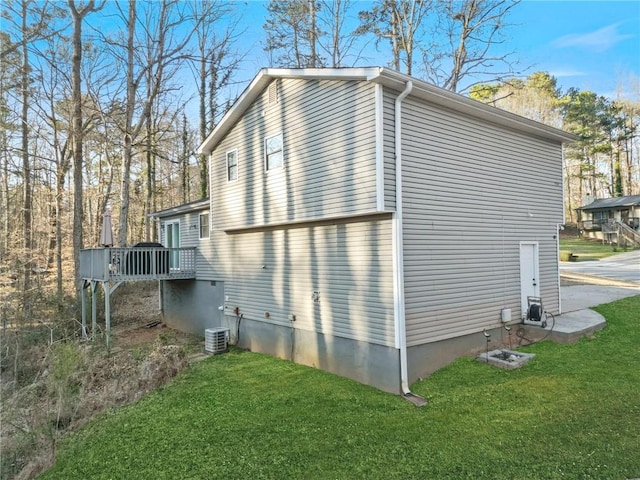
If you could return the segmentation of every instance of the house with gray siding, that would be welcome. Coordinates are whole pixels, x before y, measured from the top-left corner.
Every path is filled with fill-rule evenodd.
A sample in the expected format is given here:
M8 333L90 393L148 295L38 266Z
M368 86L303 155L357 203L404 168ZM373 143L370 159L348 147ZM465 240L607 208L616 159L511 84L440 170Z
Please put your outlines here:
M168 247L196 246L196 278L162 281L162 305L167 324L203 335L205 328L228 327L239 345L346 376L389 392L409 394L409 385L459 356L484 348L483 330L502 336L502 318L517 324L526 312L528 296L541 297L546 310L559 314L558 228L563 222L562 143L573 140L570 134L485 105L383 67L346 69L262 69L198 150L209 157L211 199L155 213L162 243Z
M610 198L596 199L586 197L584 206L577 208L581 233L584 237L593 238L620 245L640 245L640 195L631 195Z

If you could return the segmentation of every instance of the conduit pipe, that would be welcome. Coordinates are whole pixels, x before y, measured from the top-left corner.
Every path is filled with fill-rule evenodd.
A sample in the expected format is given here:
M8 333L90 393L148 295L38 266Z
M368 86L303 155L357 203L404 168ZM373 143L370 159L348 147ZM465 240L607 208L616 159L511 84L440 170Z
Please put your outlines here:
M406 396L413 396L409 388L405 312L404 277L403 260L402 191L402 102L413 89L413 81L407 81L404 89L395 101L395 193L396 200L394 222L393 221L395 246L394 251L394 267L396 292L395 307L397 341L400 352L400 368L402 393Z

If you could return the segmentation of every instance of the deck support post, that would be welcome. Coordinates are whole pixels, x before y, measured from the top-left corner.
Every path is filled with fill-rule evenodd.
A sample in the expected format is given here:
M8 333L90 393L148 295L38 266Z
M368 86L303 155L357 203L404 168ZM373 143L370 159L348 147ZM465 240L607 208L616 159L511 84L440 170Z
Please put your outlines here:
M104 281L106 282L101 282L104 294L105 310L105 334L106 344L107 348L110 348L110 341L111 319L110 299L111 295L122 283L122 281L115 282L113 285L108 281Z
M86 312L86 294L85 290L87 286L86 280L82 280L81 299L81 319L82 331L81 333L83 341L87 339L87 335Z
M105 305L105 324L106 344L108 351L110 348L110 334L111 322L110 313L111 315L110 308L110 296L111 290L108 282L103 282L103 289L105 293L105 299L104 297Z
M162 312L163 314L163 306L162 287L162 280L158 280L158 297L159 301L158 308L161 314Z
M92 306L91 304L92 312L92 340L95 340L95 336L97 329L97 301L96 297L97 289L97 282L92 280L90 283L91 294Z
M98 282L101 286L104 294L105 318L105 343L110 347L111 314L110 301L111 296L123 281L158 280L159 302L159 310L163 309L162 286L162 280L192 279L196 278L196 247L180 248L148 247L141 246L129 248L109 248L83 249L80 253L80 268L83 290L81 299L82 317L82 336L85 340L88 335L87 321L88 307L85 290L90 289L92 298L91 305L92 322L91 333L91 339L95 341L98 332L97 307ZM177 259L176 264L172 266L172 259Z

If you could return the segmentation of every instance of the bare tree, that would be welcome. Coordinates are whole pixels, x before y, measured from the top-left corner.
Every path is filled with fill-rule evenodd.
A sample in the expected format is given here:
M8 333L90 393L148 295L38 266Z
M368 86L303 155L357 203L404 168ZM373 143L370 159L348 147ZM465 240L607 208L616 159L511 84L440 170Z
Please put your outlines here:
M29 58L28 45L26 41L27 32L28 2L23 0L21 4L21 28L22 36L21 93L22 103L21 107L22 161L23 191L23 258L25 263L24 268L24 281L23 288L26 293L30 287L31 257L32 242L31 227L32 194L31 185L31 171L29 145L29 121L28 117L30 94L29 96L30 74L31 68Z
M49 143L53 152L53 167L55 171L55 191L54 206L51 216L52 236L50 250L55 253L56 269L56 287L58 298L62 297L63 289L62 266L62 236L60 220L64 202L66 174L70 171L72 156L69 134L70 128L70 102L65 102L65 97L70 93L71 89L68 65L62 57L64 53L60 54L54 41L50 41L45 57L47 61L42 64L40 76L41 88L44 97L37 105L50 127Z
M22 231L21 235L22 241L23 289L25 296L30 287L32 264L32 210L33 206L32 185L32 148L31 139L32 131L29 115L31 110L32 90L32 68L30 47L32 42L43 38L50 34L49 23L53 9L52 5L47 2L38 2L34 0L20 0L6 5L6 11L3 11L3 36L1 56L3 60L15 61L18 66L16 70L17 75L14 79L18 81L13 85L19 92L19 99L16 111L20 111L18 121L20 128L20 146L16 148L20 153L21 162L20 173L22 180Z
M460 91L462 81L470 77L484 77L478 81L486 81L487 76L497 80L515 75L513 53L496 52L496 46L504 43L504 31L507 26L506 19L510 10L516 6L520 0L447 0L438 3L440 22L434 38L442 38L442 42L434 42L423 50L424 70L427 79L444 88L454 91ZM463 92L477 82L472 82L463 89Z
M15 41L3 41L0 45L0 59L14 55L20 52L20 50L27 46L31 43L40 39L46 38L50 35L56 34L48 28L51 17L45 13L49 9L50 5L46 2L37 2L28 0L20 3L20 10L24 7L29 11L33 7L38 7L34 15L29 18L34 21L25 32L24 31L20 38ZM4 16L3 20L7 21L11 17L10 13L20 13L15 11L11 12L11 6L8 2L9 11L9 15ZM7 36L5 32L0 32L3 36Z
M182 202L187 203L189 199L190 195L189 168L189 162L191 146L190 143L190 134L186 114L183 114L181 139L182 143L181 160L181 175Z
M80 251L83 247L83 180L82 176L83 168L83 117L81 84L82 46L82 25L85 18L88 14L99 10L103 7L106 0L97 5L94 0L89 0L85 3L76 3L76 0L68 0L68 4L73 20L73 35L72 74L71 78L72 94L72 129L73 160L74 172L73 176L74 190L73 252L74 268L76 283L76 298L80 298L82 286L80 279Z
M357 31L362 34L373 33L379 40L386 39L390 42L392 50L392 65L395 70L401 71L401 64L404 64L404 72L410 76L413 71L413 59L414 51L419 41L418 36L424 20L431 8L431 0L379 0L371 10L360 12L361 25Z
M158 3L147 3L148 15L141 24L138 17L138 9L136 0L131 0L128 4L126 19L123 10L119 10L126 24L127 38L124 46L126 71L125 123L120 127L124 137L122 154L119 227L118 244L122 246L127 244L130 201L131 171L132 159L136 153L135 149L158 96L169 88L167 82L169 70L174 64L186 60L189 56L186 49L198 23L189 28L189 17L183 4L177 0L164 0ZM136 36L140 32L148 48L142 47L136 43Z
M269 15L263 27L267 36L265 49L271 57L270 64L274 66L297 68L322 67L325 63L324 59L317 54L316 44L322 33L318 29L316 21L316 13L320 6L318 0L271 0L267 7ZM276 59L273 55L279 55Z
M321 0L319 4L321 13L318 19L318 31L322 32L326 32L326 34L317 39L318 46L327 56L331 60L327 63L334 68L348 66L347 64L354 64L359 59L359 55L356 54L351 62L346 61L349 57L353 56L352 51L358 36L355 31L350 32L346 31L346 24L348 12L352 9L352 0Z
M0 262L4 261L8 256L10 245L9 239L11 230L10 226L11 198L10 182L11 146L13 142L13 138L20 129L17 114L11 106L11 99L19 96L20 78L20 50L10 48L11 40L10 36L4 32L0 32L0 50L9 52L0 58L0 156L1 164L0 177L1 181L0 192Z
M195 17L202 19L196 30L197 42L197 53L194 59L194 70L196 74L198 90L199 110L199 125L200 141L202 142L214 127L218 116L223 108L221 102L220 93L230 85L234 74L242 58L231 49L236 38L237 22L228 20L232 14L228 4L214 0L195 0L194 5ZM201 154L198 158L200 186L199 193L201 198L205 198L209 195L208 178L208 157ZM225 28L219 28L222 19L227 20Z

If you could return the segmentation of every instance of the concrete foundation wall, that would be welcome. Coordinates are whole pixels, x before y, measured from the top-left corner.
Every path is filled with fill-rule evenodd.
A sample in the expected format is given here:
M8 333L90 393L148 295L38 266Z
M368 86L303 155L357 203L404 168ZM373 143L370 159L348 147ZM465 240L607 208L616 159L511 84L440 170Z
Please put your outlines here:
M224 304L224 283L219 281L185 280L176 280L174 281L163 281L161 286L163 318L166 324L173 328L183 331L204 336L204 329L221 326L222 312L217 308Z
M485 351L487 344L486 339L481 332L411 347L407 350L409 383L413 383L432 374L437 370L451 363L461 356L474 356ZM503 347L509 348L509 335L505 328L501 326L496 328L487 330L491 335L488 347L489 351ZM511 346L513 350L517 350L519 339L516 335L516 331L523 325L513 323L511 333Z
M244 318L240 321L239 338L239 346L255 352L265 353L317 368L364 383L394 394L400 393L400 377L399 354L397 349L355 340L337 337L295 328L295 323L290 327L281 326L254 321ZM221 325L229 328L232 342L236 340L238 320L235 316L225 316Z

